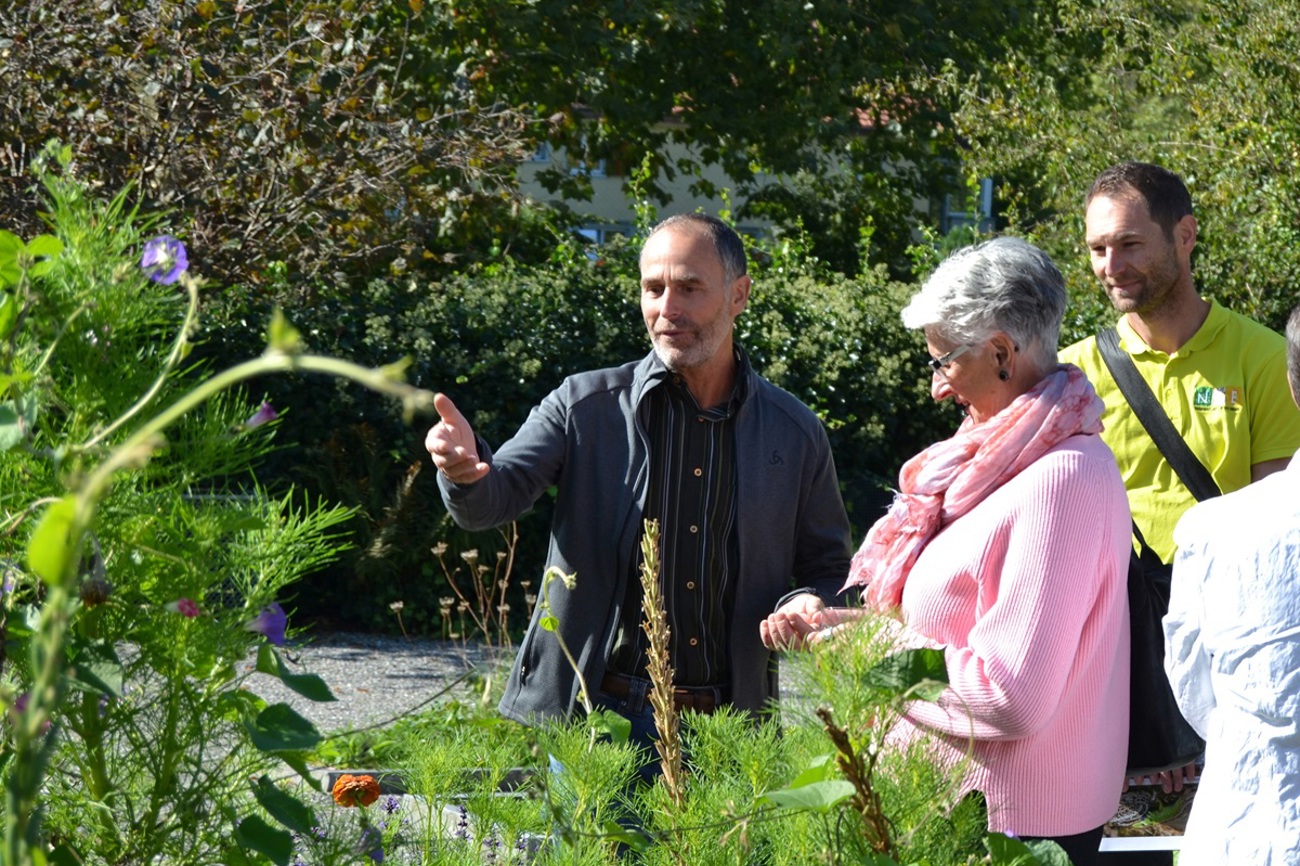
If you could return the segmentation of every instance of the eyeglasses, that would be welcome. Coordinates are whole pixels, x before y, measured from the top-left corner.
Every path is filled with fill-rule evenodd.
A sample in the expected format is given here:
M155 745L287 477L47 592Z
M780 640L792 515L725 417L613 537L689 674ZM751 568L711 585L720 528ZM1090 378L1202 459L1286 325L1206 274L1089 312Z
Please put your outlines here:
M966 352L970 350L971 346L961 346L938 358L932 358L928 360L928 364L933 372L939 372L948 368L955 359Z

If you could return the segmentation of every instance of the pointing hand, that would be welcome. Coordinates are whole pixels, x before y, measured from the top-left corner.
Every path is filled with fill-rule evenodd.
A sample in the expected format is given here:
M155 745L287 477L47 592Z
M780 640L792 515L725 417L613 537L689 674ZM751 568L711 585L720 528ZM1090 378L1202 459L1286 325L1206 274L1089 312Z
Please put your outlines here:
M435 466L448 478L456 484L470 484L479 480L489 472L490 465L479 460L475 436L471 426L446 394L438 393L434 399L434 408L442 419L429 430L425 443Z

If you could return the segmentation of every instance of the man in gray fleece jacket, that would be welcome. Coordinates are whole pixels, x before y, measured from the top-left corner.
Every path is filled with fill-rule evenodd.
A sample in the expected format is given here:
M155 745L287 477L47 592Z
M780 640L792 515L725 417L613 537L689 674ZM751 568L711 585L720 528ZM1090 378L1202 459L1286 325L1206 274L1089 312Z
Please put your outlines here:
M742 242L733 230L711 215L687 214L668 218L653 230L641 251L641 307L654 351L637 363L570 376L535 408L517 434L494 454L445 395L436 397L441 418L426 439L449 513L465 529L480 530L513 521L551 487L556 495L547 565L577 576L573 589L553 582L548 595L557 630L573 653L596 703L632 719L634 738L647 743L652 728L638 575L643 519L660 520L661 578L670 631L677 706L707 712L726 703L756 714L777 697L775 660L760 640L759 623L777 608L801 612L814 596L831 604L844 581L851 552L849 528L825 431L811 409L756 374L732 338L733 321L747 304L751 285ZM536 611L508 680L500 712L523 723L568 715L576 705L580 684L553 634L541 628Z

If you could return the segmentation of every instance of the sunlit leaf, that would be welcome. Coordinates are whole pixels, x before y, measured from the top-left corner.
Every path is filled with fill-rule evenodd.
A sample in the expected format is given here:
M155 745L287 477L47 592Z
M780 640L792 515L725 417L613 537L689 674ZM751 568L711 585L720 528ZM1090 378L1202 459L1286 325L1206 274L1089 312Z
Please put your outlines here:
M1027 842L998 833L992 833L984 841L990 853L990 863L994 866L1071 866L1071 861L1066 853L1057 843L1045 840L1038 840Z
M385 365L380 368L381 375L386 379L396 382L404 382L406 379L406 371L413 363L413 358L406 356L392 363Z
M796 778L787 785L787 789L795 789L833 778L835 774L835 765L831 753L814 758L807 768L800 773Z
M18 301L6 292L0 290L0 341L8 339L16 322L20 310ZM0 389L0 394L4 393L3 389Z
M885 691L895 696L906 696L927 700L935 700L949 683L944 654L941 650L925 648L904 650L886 657L864 674L864 682L867 686Z
M298 330L291 325L281 310L277 308L273 313L268 329L268 349L288 355L300 354L303 350L301 336Z
M77 498L70 494L49 507L32 535L27 548L28 568L48 584L57 584L65 578L71 558L74 554L74 539L70 538L77 509Z
M25 250L25 246L19 237L8 231L0 230L0 288L7 286L15 285L21 280L22 274L20 259Z
M843 780L828 780L809 784L796 788L791 788L770 792L760 797L758 801L769 803L783 809L807 810L819 813L827 813L853 796L856 790L851 782Z
M256 669L260 672L277 677L291 690L313 701L320 702L328 702L337 700L328 686L317 674L294 674L288 669L279 653L270 644L262 644L258 653Z
M57 238L51 235L43 234L32 239L27 245L26 254L29 260L27 271L29 277L40 277L48 273L54 267L54 258L61 254L64 248L62 242Z
M626 743L631 736L631 724L630 720L616 713L596 708L588 717L588 725L598 732L609 736L614 743Z

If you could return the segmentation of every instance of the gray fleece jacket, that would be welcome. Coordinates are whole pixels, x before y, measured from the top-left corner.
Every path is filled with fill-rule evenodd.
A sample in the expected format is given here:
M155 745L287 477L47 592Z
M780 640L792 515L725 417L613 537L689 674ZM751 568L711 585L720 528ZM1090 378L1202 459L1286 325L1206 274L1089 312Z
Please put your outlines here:
M534 408L520 430L494 454L480 438L479 455L493 470L473 485L457 485L439 475L444 502L458 525L474 531L516 520L550 487L556 492L547 564L577 577L571 592L556 580L548 590L557 628L577 660L590 689L598 690L613 643L635 552L640 540L649 473L646 434L637 420L637 406L665 369L653 352L641 361L571 376ZM777 697L776 664L759 637L759 624L794 587L806 587L831 603L845 580L850 556L850 531L826 434L815 414L794 397L758 376L747 366L746 398L736 414L739 556L738 578L730 641L732 669L731 702L739 708L756 713ZM540 611L534 615L516 658L499 711L522 723L567 715L575 706L580 684L553 634L539 627Z

